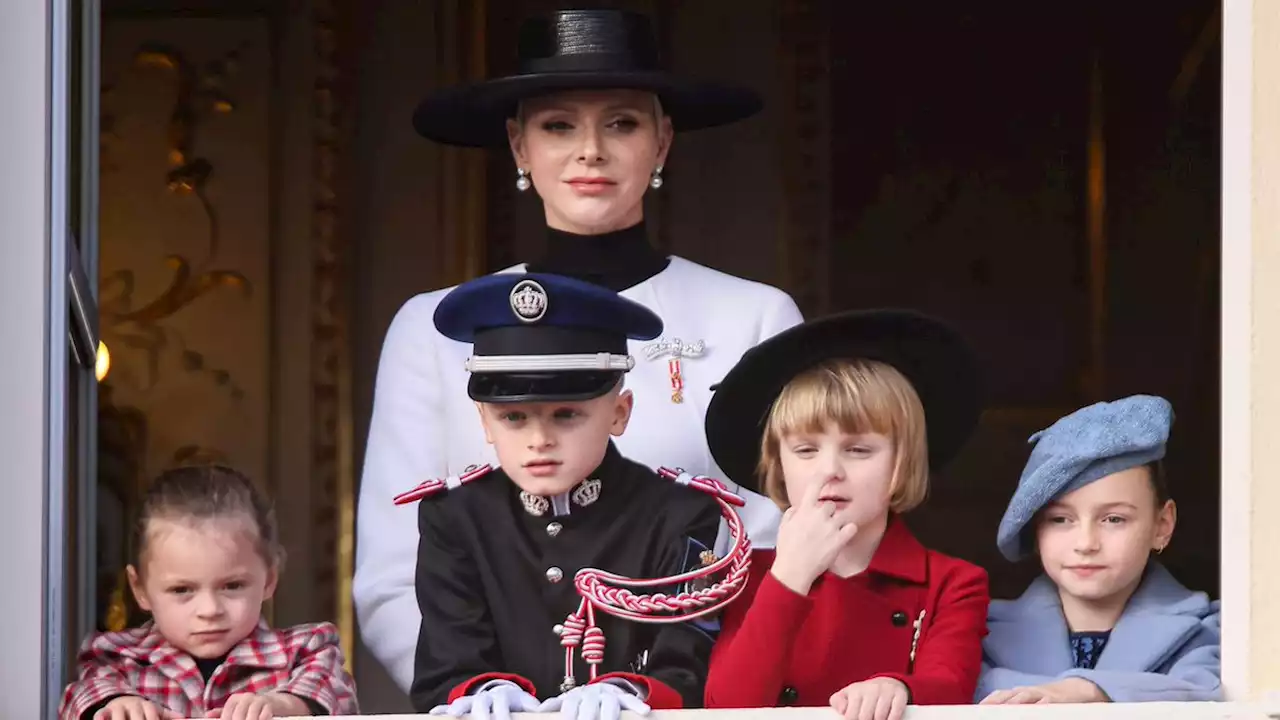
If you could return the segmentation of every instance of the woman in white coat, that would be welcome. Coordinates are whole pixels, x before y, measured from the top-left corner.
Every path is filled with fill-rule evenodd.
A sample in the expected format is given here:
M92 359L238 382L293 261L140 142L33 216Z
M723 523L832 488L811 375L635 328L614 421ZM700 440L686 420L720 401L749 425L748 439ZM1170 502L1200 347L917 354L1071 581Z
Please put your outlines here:
M509 268L574 276L608 287L656 312L665 323L665 334L653 342L631 342L630 352L639 362L626 381L636 397L632 421L617 447L627 456L647 465L675 467L725 480L709 454L703 427L712 388L748 348L803 320L793 300L783 291L655 251L647 241L643 215L643 194L662 187L662 171L675 132L723 125L757 113L761 100L749 90L682 80L662 71L647 18L615 10L572 10L529 21L521 32L518 75L444 90L423 101L414 115L415 129L430 140L460 146L510 145L515 163L515 191L536 191L544 205L548 237L547 254L536 262ZM388 330L381 353L358 505L354 598L364 641L402 689L409 688L421 616L415 594L417 513L392 504L393 496L426 480L456 477L473 464L496 463L466 390L468 346L440 336L431 318L448 288L415 296L403 305ZM737 488L748 501L742 515L755 546L772 547L780 515L768 498Z

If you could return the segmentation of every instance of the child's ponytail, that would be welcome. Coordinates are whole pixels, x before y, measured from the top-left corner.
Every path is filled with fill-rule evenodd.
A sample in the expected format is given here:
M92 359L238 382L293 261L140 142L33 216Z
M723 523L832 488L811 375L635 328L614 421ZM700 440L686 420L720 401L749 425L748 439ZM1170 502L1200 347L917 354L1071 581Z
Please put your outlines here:
M279 541L274 509L244 474L230 467L215 464L177 467L164 472L152 482L143 500L134 533L132 563L141 571L150 524L153 519L192 521L241 517L250 519L256 528L258 550L269 567L279 567L284 562L284 551Z

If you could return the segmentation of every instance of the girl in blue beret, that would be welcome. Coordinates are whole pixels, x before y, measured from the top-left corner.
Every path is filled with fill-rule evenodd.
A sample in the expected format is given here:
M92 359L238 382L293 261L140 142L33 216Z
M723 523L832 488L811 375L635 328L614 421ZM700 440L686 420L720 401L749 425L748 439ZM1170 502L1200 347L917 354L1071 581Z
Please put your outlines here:
M1219 603L1182 586L1156 559L1169 543L1176 523L1176 508L1165 487L1161 464L1174 414L1169 402L1159 397L1135 396L1112 402L1099 403L1074 412L1030 438L1035 446L998 531L998 547L1010 561L1037 553L1045 572L1018 599L991 602L982 671L976 697L984 704L1221 700Z

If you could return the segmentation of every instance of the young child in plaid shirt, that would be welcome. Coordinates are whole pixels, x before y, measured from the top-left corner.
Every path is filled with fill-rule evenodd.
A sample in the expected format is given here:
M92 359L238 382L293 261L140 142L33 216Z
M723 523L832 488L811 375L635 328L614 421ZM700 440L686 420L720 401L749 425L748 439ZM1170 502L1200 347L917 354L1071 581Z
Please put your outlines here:
M153 617L139 628L90 636L79 653L79 678L67 687L60 707L59 720L161 720L205 717L226 720L260 720L280 716L358 714L353 680L344 669L337 631L331 623L307 624L281 630L271 629L261 617L262 605L276 589L283 553L278 541L274 512L243 474L222 466L184 467L165 472L154 482L144 500L137 529L134 563L126 569L131 588L139 606Z

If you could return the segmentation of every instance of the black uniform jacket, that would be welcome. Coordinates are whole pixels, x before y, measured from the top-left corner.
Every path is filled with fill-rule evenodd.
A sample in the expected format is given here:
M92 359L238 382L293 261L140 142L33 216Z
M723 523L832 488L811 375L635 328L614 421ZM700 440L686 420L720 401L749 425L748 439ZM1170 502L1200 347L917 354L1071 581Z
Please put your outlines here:
M578 608L581 599L572 582L578 569L592 567L635 579L673 576L702 564L701 553L713 547L720 521L719 507L705 494L658 476L653 470L622 457L611 443L602 464L589 477L601 480L599 499L585 506L572 503L568 514L534 516L523 507L517 486L500 470L420 502L416 591L422 614L411 695L414 708L422 713L470 692L489 679L509 679L542 700L560 694L566 653L553 629ZM627 621L596 610L596 622L605 633L606 647L599 680L619 676L647 691L647 703L656 709L700 707L711 649L718 626L714 621L653 624ZM590 676L577 647L574 652L576 682L584 685ZM638 589L634 592L679 591L674 588Z

